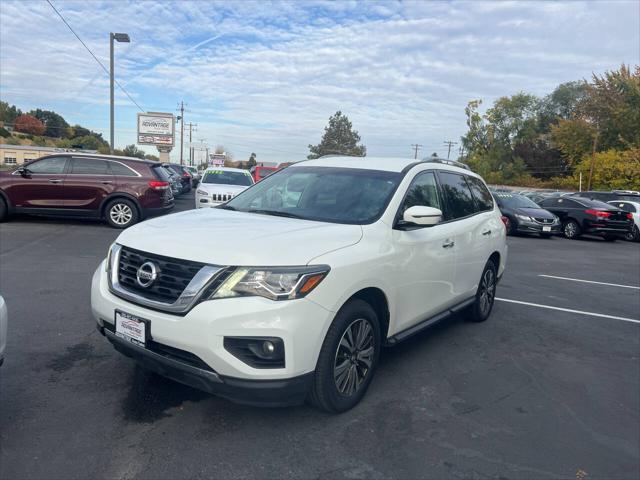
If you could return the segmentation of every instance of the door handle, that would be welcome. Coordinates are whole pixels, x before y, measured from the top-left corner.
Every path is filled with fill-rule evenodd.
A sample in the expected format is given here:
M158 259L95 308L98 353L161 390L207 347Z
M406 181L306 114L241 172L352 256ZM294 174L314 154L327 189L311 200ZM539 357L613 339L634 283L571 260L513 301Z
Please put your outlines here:
M60 179L48 179L49 183L52 183L57 184L62 182L62 180Z
M453 241L447 241L441 246L444 248L450 248L454 246L455 244L455 242Z
M487 231L482 232L482 235L489 236L487 235L491 235L492 231L491 233L491 230L487 230Z
M101 184L105 184L105 185L114 183L111 181L101 181Z

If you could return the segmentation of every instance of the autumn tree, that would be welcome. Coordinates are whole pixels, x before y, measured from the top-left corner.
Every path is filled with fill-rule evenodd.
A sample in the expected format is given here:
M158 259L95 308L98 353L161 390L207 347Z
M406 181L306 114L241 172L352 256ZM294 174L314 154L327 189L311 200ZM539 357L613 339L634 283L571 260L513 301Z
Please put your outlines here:
M318 145L311 145L310 143L308 147L311 153L307 156L310 159L318 158L322 156L331 154L364 157L366 154L366 146L357 144L362 140L357 130L354 130L351 122L346 115L343 115L341 111L337 111L334 115L329 118L329 122L325 129L321 140Z
M23 114L16 118L14 125L14 130L20 132L26 133L34 135L42 135L45 131L45 127L43 123L39 120L31 115Z

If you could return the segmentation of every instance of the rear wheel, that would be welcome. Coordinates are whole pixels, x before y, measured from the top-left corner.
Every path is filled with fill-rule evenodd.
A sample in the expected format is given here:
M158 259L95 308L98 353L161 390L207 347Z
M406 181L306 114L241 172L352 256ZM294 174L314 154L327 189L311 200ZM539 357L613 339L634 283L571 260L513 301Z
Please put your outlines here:
M318 360L312 389L309 398L310 402L319 409L334 413L343 412L353 407L362 399L371 381L377 366L381 343L378 316L369 304L359 299L354 299L345 304L336 316L324 340Z
M574 220L570 219L565 222L563 226L563 232L565 237L569 239L575 239L579 237L581 233L580 225Z
M626 234L625 235L625 240L630 241L636 241L636 242L640 241L640 230L637 225L634 225L632 231Z
M105 213L105 217L109 225L115 228L122 229L126 228L138 222L139 218L138 210L132 201L125 199L115 199L106 206Z
M475 322L482 322L488 319L492 310L495 299L495 295L497 283L497 267L493 260L489 260L485 266L478 287L474 303L469 308L469 320Z

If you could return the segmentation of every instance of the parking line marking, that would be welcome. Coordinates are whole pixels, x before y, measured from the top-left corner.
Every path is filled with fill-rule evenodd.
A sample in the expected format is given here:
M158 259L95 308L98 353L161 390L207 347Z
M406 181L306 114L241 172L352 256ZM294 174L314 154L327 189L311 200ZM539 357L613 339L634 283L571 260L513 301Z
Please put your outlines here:
M640 320L603 314L597 313L564 308L552 306L533 303L509 299L501 298L496 297L495 300L505 302L518 304L548 309L580 314L585 315L613 319L623 321L640 324Z
M636 286L624 285L611 283L592 281L587 280L556 276L550 275L546 275L540 274L539 277L551 278L579 282L596 284L603 285L618 287L623 288L627 288L640 290L640 287Z

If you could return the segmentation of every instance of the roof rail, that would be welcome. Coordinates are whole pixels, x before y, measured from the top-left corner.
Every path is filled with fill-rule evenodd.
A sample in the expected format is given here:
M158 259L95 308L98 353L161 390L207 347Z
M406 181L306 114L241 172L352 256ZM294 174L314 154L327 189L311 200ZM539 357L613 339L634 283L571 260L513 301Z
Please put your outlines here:
M452 160L439 158L435 157L427 157L422 160L422 161L428 163L436 163L445 164L449 165L454 166L468 170L471 170L469 166L461 162L456 161Z

